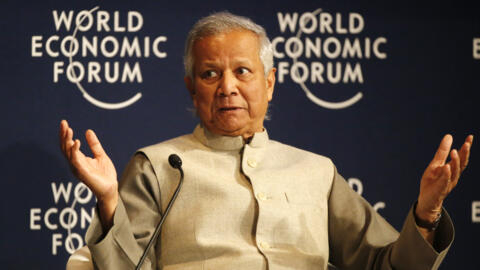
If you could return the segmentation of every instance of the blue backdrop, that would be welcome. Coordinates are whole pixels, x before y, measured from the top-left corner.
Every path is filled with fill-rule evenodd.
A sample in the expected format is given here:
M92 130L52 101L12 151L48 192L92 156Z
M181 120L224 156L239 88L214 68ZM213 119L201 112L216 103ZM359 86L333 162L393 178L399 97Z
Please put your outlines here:
M275 41L277 82L270 110L272 119L265 124L273 139L331 157L344 177L398 229L417 196L420 178L445 133L454 135L454 147L459 147L468 134L479 135L477 94L480 84L480 28L479 5L454 3L421 6L403 1L375 5L367 1L243 1L237 4L224 1L72 1L3 1L0 5L1 45L1 97L0 168L3 185L0 198L0 269L61 269L72 251L85 244L82 239L90 220L95 198L73 176L58 147L58 127L61 119L67 119L81 140L86 129L94 129L120 172L136 149L192 131L198 120L189 110L192 106L183 81L182 57L184 40L189 29L198 19L212 12L226 10L249 17L266 28L270 38ZM480 262L476 256L480 239L480 178L478 147L474 142L469 167L462 176L460 184L444 203L456 226L455 242L441 269L480 269Z

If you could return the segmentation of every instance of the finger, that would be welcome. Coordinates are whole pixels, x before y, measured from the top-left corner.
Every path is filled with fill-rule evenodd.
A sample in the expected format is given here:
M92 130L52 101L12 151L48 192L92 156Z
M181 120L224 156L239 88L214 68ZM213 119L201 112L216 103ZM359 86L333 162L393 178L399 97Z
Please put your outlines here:
M463 146L461 148L459 152L460 162L460 167L462 171L467 167L469 160L471 145L470 143L466 142L465 142Z
M68 128L66 136L66 140L69 141L73 141L73 130L72 128Z
M65 136L65 152L68 159L71 159L71 150L74 145L73 136L73 130L70 128L68 128L68 129Z
M67 140L66 139L68 132L68 128L69 128L68 124L69 123L64 120L62 120L60 126L60 132L59 137L60 135L60 146L64 155L67 156L66 149L66 144Z
M455 186L460 176L461 171L460 164L460 158L458 152L454 149L453 149L450 154L451 159L449 163L451 168L451 181L453 186Z
M94 131L89 129L89 130L86 131L86 139L89 146L94 157L98 157L101 156L106 155L106 154L98 138L94 132Z
M448 134L443 137L443 138L432 161L431 160L431 164L436 165L441 165L445 164L445 162L449 154L450 150L453 140L452 135Z
M59 135L58 133L59 138L60 148L62 149L62 153L64 149L63 144L64 135L66 128L65 129L66 122L65 120L61 120L59 128Z
M459 152L461 167L462 172L467 166L469 161L470 151L471 147L473 143L473 135L468 135L465 141Z
M469 137L468 135L465 141L466 142L471 143L469 144L473 144L474 135L473 137L473 135L469 135Z
M84 157L83 153L80 150L81 143L80 140L76 139L72 147L70 149L71 160L71 164L74 166L77 171L82 171L82 161Z

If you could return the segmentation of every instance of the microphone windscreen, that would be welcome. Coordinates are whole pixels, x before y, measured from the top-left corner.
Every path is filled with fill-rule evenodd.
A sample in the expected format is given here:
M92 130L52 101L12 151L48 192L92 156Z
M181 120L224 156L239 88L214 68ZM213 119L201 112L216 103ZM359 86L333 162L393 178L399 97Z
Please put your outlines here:
M175 154L171 154L168 159L169 163L172 167L177 169L181 167L182 166L182 162L181 158L177 155Z

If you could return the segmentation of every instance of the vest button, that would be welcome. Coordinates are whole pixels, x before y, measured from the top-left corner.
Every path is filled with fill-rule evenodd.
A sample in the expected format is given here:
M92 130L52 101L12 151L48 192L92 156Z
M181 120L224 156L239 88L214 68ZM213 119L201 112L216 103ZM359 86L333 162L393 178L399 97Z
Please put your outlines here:
M260 244L259 244L262 249L269 249L270 247L270 245L268 243L264 242L260 242Z
M257 193L257 198L263 201L266 201L268 198L265 193L262 192L258 192L260 193Z
M258 162L253 159L249 158L247 161L247 163L250 167L254 168L257 167L258 164L256 163Z

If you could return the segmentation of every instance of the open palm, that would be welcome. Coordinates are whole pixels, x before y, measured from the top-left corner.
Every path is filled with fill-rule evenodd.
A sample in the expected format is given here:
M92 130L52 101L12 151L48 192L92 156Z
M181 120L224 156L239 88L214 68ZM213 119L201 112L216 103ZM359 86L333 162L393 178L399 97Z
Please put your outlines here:
M68 125L67 121L63 120L60 126L60 146L64 155L68 161L75 176L89 187L96 196L99 201L108 200L116 195L118 185L117 178L117 174L114 166L111 160L103 149L95 133L91 130L87 130L85 137L93 155L93 157L89 157L80 151L80 140L77 139L73 140L73 131Z
M473 136L469 135L466 139L460 151L454 149L450 151L452 145L453 139L451 135L445 135L441 142L433 159L426 169L422 177L420 185L420 191L417 208L417 214L420 214L426 220L433 219L441 209L444 200L447 196L457 184L460 177L461 173L467 166L470 153L470 149L473 142ZM446 163L448 156L450 156L450 161Z

